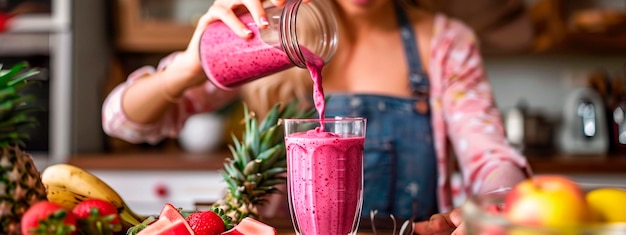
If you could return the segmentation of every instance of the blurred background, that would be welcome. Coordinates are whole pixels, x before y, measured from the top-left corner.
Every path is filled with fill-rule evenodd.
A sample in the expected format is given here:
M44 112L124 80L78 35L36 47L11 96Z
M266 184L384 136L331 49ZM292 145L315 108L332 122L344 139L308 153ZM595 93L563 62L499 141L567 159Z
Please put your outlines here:
M159 210L164 200L175 201L182 207L214 200L222 189L221 177L216 170L221 168L224 158L230 155L225 149L238 112L237 106L216 115L199 115L187 124L200 131L186 133L186 138L167 140L157 145L134 145L104 135L101 125L101 105L109 91L135 69L146 64L156 65L161 57L173 51L184 49L192 33L195 21L212 4L209 0L0 0L0 22L11 16L0 34L0 64L8 65L25 60L42 69L43 85L33 90L46 111L38 116L41 125L35 130L24 130L31 133L32 138L25 149L34 155L40 169L52 163L69 162L91 169L115 186L139 212ZM509 141L527 156L536 172L569 174L583 181L624 182L626 175L626 1L610 0L423 0L422 5L463 20L476 31L480 41L488 78L492 84L497 104L501 110Z

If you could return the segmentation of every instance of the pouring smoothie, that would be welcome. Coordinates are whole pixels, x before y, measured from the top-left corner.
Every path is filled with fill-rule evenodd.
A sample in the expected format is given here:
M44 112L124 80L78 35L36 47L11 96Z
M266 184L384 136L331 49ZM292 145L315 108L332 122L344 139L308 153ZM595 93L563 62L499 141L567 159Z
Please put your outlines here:
M322 70L328 55L324 58L313 51L319 51L319 47L308 49L306 45L298 44L293 47L285 47L276 37L282 38L269 31L260 30L249 15L244 15L239 18L252 32L252 36L247 39L239 38L224 22L217 21L208 26L201 39L200 53L203 69L212 83L223 89L231 89L258 78L290 68L294 66L294 58L303 60L313 79L313 99L319 118L310 120L304 129L298 129L292 133L286 132L285 144L287 149L287 168L291 215L297 234L316 235L338 235L355 234L362 204L363 152L365 129L365 119L325 120L325 99L322 84ZM343 133L339 127L352 125L354 132ZM286 131L290 122L299 122L295 119L286 121ZM310 124L317 124L312 129Z
M289 204L293 222L297 234L310 235L339 235L356 234L359 222L362 202L363 170L363 152L365 136L365 120L360 118L326 119L324 115L325 103L321 74L324 64L322 60L311 53L306 53L307 67L314 82L313 93L314 103L319 115L319 119L289 119L285 120L288 184Z

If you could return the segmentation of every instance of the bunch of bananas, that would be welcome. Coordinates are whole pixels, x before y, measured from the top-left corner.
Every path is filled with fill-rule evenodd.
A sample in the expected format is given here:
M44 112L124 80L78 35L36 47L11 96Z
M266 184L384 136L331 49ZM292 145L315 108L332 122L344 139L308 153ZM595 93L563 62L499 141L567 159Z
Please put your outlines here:
M138 215L132 211L118 193L102 180L96 176L78 167L67 164L56 164L48 167L41 174L42 181L46 188L48 201L56 203L70 210L81 201L92 198L104 200L111 202L117 209L119 213L120 220L124 223L125 227L131 227L137 225L146 218Z

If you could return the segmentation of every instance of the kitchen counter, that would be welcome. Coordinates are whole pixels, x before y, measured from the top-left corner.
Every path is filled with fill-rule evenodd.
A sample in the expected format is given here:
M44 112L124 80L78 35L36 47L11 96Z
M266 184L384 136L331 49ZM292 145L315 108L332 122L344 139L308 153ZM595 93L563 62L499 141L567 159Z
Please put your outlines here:
M232 154L227 150L221 150L210 154L192 154L180 152L166 153L151 152L139 153L109 154L83 154L72 156L69 161L69 163L88 169L113 170L133 170L137 171L146 170L215 170L222 169L224 160ZM598 173L603 173L626 174L626 155L579 156L559 154L528 155L528 159L532 168L535 173L557 173L561 174Z
M363 218L360 224L359 231L356 235L392 235L399 234L399 230L401 225L399 225L395 233L393 229L391 224L386 221L379 221L377 218L376 227L376 233L373 232L369 218L366 222ZM277 230L277 235L295 235L294 229L291 223L291 218L275 218L273 219L269 219L261 220L265 223L273 227ZM119 232L115 234L122 235L126 233L125 232Z
M376 233L374 233L369 218L362 218L360 222L359 230L358 235L374 235L378 234L383 235L393 235L393 225L391 220L381 219L376 219ZM296 235L292 225L290 218L278 218L276 219L268 219L262 221L277 229L278 235ZM398 222L396 233L397 234L399 233L401 222Z

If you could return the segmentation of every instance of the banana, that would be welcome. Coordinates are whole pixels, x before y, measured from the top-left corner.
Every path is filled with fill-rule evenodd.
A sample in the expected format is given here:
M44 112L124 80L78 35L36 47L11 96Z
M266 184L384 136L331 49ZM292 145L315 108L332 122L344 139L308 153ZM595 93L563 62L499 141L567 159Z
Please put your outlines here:
M113 204L118 210L120 219L124 222L131 226L137 225L146 218L138 215L132 211L118 193L102 180L96 176L78 167L68 164L56 164L47 167L41 174L42 181L47 189L47 196L49 201L57 203L65 207L71 208L82 201L91 198L105 200Z
M56 185L45 185L47 194L48 201L56 203L60 205L66 209L71 211L74 207L82 201L83 201L89 198L87 197L68 190L66 188Z

